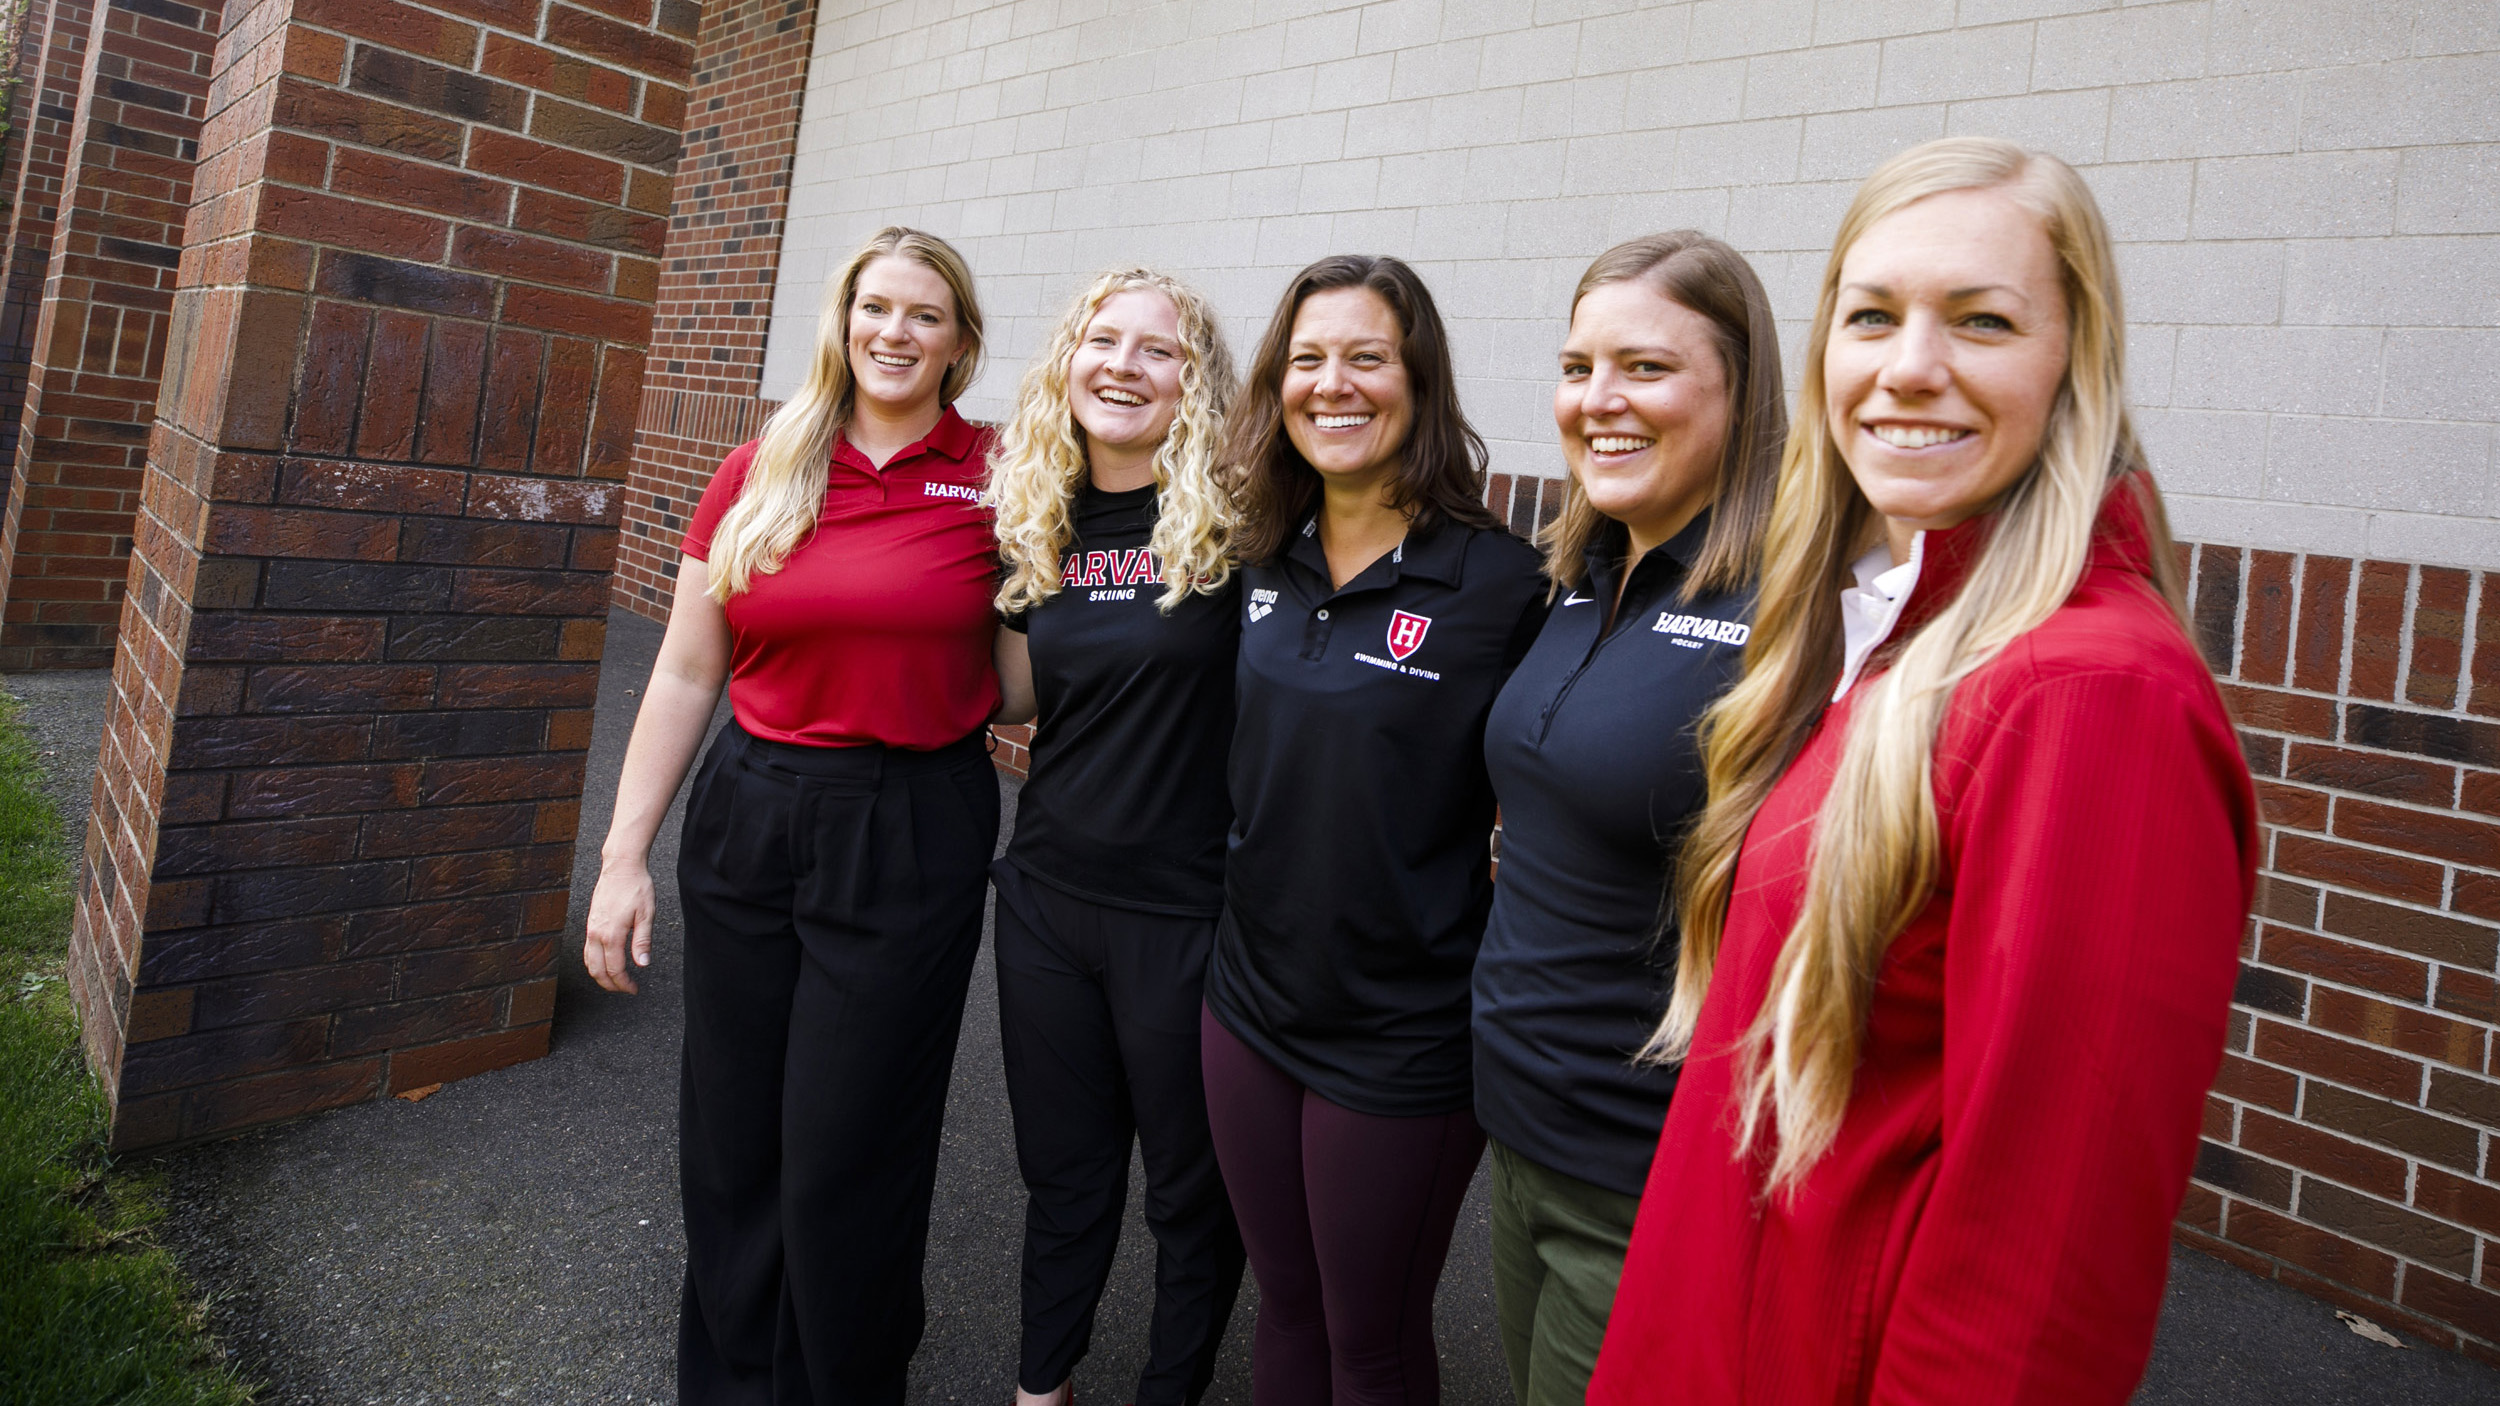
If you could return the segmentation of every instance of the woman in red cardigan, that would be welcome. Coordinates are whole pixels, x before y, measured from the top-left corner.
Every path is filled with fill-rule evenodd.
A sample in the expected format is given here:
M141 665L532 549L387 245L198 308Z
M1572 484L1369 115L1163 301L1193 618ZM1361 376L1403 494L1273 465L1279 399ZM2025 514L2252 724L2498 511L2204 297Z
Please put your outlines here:
M1825 277L1773 520L1746 678L1708 717L1704 754L1712 801L1683 856L1678 984L1652 1053L1687 1058L1650 1175L1590 1398L1591 1403L2123 1403L2147 1361L2206 1090L2218 1066L2257 844L2252 788L2221 698L2183 628L2172 545L2123 405L2122 318L2109 239L2089 190L2063 162L2001 142L1961 138L1909 150L1870 176L1843 221Z

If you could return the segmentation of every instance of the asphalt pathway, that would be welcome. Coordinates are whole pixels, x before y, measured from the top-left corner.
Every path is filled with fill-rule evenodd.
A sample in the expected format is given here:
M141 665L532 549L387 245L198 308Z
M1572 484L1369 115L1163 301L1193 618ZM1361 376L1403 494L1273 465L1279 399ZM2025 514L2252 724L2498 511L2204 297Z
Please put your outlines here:
M507 1401L562 1404L669 1401L683 1244L675 1196L674 1120L679 1011L673 815L652 860L661 888L655 960L636 999L599 993L568 948L549 1058L453 1084L424 1102L363 1105L155 1158L171 1213L161 1233L212 1301L211 1323L272 1406L456 1406ZM2326 1305L2191 1252L2177 1253L2156 1356L2137 1402L2317 1406L2500 1402L2500 1374L2421 1344L2390 1350L2350 1333ZM949 1104L926 1278L931 1315L912 1378L914 1402L1011 1401L1021 1200L998 1048L995 989L986 949L975 976ZM1437 1302L1446 1401L1453 1406L1501 1406L1509 1400L1494 1327L1482 1172L1465 1209ZM575 884L575 933L612 803L615 771L659 638L657 626L620 612L611 621ZM83 816L108 684L102 672L10 677L74 826ZM1144 1353L1152 1254L1133 1175L1129 1225L1089 1358L1077 1369L1080 1401L1125 1401ZM1256 1289L1246 1285L1210 1402L1248 1403L1247 1345Z

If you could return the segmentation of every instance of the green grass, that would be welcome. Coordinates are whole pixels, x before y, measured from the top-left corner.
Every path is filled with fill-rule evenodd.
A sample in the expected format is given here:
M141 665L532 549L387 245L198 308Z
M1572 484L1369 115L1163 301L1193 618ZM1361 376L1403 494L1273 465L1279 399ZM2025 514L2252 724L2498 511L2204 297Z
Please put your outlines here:
M116 1166L106 1153L106 1105L79 1052L77 1020L61 979L72 913L70 855L12 703L0 697L0 1401L27 1406L221 1406L252 1401L253 1392L216 1360L196 1303L169 1256L148 1233L161 1214L148 1178Z

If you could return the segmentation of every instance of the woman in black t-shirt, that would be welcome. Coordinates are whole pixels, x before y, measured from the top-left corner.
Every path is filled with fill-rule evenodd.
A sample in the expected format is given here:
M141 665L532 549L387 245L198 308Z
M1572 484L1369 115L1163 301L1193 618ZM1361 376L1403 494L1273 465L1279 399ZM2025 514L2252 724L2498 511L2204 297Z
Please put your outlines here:
M1483 505L1485 448L1459 412L1444 330L1422 280L1397 259L1341 255L1303 269L1283 296L1231 421L1224 461L1244 472L1243 615L1225 911L1207 981L1204 1068L1217 1149L1262 1295L1254 1352L1254 1400L1264 1406L1438 1401L1432 1299L1459 1208L1485 1141L1470 1108L1469 975L1492 896L1487 863L1494 804L1481 749L1487 707L1545 617L1545 586L1534 550L1503 530Z
M1204 969L1223 895L1224 841L1231 817L1223 776L1233 725L1239 587L1228 558L1235 505L1213 470L1235 378L1212 308L1184 284L1147 270L1108 273L1075 302L1023 379L1016 410L993 456L990 492L1004 567L998 661L1005 723L1040 715L1010 846L994 867L1000 1023L1020 1167L1027 1187L1018 1401L1023 1406L1066 1404L1120 1236L1133 1140L1141 1145L1148 1181L1146 1217L1158 1244L1157 1296L1138 1406L1196 1402L1209 1385L1244 1260L1210 1139L1196 1040Z

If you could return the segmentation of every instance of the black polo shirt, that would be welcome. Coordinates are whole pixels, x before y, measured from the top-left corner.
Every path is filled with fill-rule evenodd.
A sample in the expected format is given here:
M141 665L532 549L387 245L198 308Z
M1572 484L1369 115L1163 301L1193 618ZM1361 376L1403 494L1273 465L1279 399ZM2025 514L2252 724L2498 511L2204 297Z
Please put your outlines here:
M1607 621L1628 539L1613 526L1588 553L1588 582L1564 596L1492 707L1485 739L1486 762L1503 809L1504 838L1497 892L1474 974L1475 1093L1478 1118L1489 1133L1532 1161L1628 1196L1642 1193L1677 1071L1630 1063L1664 1011L1676 955L1673 933L1657 938L1679 833L1705 800L1693 724L1739 674L1753 598L1751 589L1681 601L1676 595L1708 532L1708 513L1638 561L1611 626Z
M1105 493L1088 482L1072 503L1073 532L1056 595L1005 623L1027 634L1039 717L1008 859L1029 876L1091 902L1143 911L1212 916L1222 909L1226 834L1232 817L1224 773L1234 726L1234 667L1239 635L1239 577L1217 594L1193 592L1164 614L1162 566L1149 547L1156 516L1157 488Z
M1446 1113L1470 1104L1469 977L1489 904L1488 845L1495 806L1481 751L1484 719L1496 691L1534 637L1547 608L1536 552L1507 532L1448 523L1410 537L1341 588L1332 588L1313 519L1274 561L1247 569L1230 784L1234 813L1225 896L1206 993L1212 1013L1247 1044L1326 1099L1359 1112L1392 1116Z

